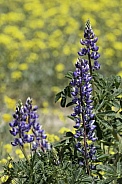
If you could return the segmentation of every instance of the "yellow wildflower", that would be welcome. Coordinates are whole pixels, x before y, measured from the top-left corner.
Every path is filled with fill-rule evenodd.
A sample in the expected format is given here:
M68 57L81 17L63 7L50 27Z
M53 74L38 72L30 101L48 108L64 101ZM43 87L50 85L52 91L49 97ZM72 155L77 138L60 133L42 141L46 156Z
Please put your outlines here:
M4 148L8 154L9 153L12 151L12 145L10 144L6 144L5 143Z
M113 43L115 44L113 45L116 50L122 50L122 42L116 41L118 42Z
M21 150L20 149L16 149L15 153L19 156L20 160L22 158L24 158L24 156Z
M42 108L41 111L43 114L48 114L49 113L49 109L45 107L46 108Z
M21 63L23 64L20 64L18 68L23 71L26 70L28 70L28 65L25 63Z
M105 175L105 171L99 171L99 172L101 175Z
M11 73L11 78L15 80L17 80L21 78L22 77L22 73L19 71L15 71Z
M42 106L45 108L47 108L49 105L48 101L44 101L43 103L42 101Z
M3 176L2 175L1 180L2 183L7 181L9 177L10 176Z
M47 134L47 140L51 143L56 142L54 141L59 141L60 139L57 135L51 134Z
M6 113L5 112L2 116L4 122L6 122L6 123L10 122L12 118L10 114Z
M104 51L104 55L107 57L111 57L114 56L115 52L114 49L110 48L108 48Z
M59 87L55 86L53 86L52 88L51 86L51 91L55 93L57 93L61 91Z
M17 102L13 99L5 95L4 97L4 101L7 107L8 108L13 110L14 108L15 110L16 103Z
M63 127L59 130L60 135L61 134L64 134L66 132L71 131L69 128Z
M0 164L6 164L7 163L7 159L4 159L4 158L0 160Z
M4 32L9 35L14 37L15 38L19 40L23 40L24 39L24 35L23 34L21 30L20 32L20 29L18 27L9 25L6 27L5 26Z
M64 74L60 73L57 73L57 78L59 79L63 79L64 78Z
M118 74L117 75L122 77L122 71L118 72Z

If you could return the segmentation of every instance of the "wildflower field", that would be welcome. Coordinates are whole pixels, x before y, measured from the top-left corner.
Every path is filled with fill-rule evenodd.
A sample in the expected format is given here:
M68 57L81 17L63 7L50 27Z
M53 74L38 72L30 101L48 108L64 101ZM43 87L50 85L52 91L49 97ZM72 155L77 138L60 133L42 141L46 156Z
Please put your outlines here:
M13 168L11 160L16 159L24 160L26 157L23 150L23 141L27 154L31 154L27 150L31 148L27 144L34 141L37 133L42 136L43 142L41 145L42 151L51 149L51 145L64 140L63 134L66 134L66 141L60 143L61 149L57 146L53 151L53 157L42 155L43 159L53 165L60 165L59 162L63 163L70 158L74 159L77 163L76 154L72 152L74 143L79 152L84 156L78 155L78 164L85 170L85 177L90 179L81 181L77 178L67 179L72 176L65 173L68 178L60 181L63 177L63 173L65 166L63 164L63 169L59 166L58 180L45 179L42 183L54 183L59 184L62 182L66 184L73 182L80 184L85 183L100 184L105 183L102 179L109 183L121 183L122 177L121 139L122 107L121 90L122 86L120 78L122 76L122 22L121 18L122 10L122 0L68 0L64 1L56 0L0 0L0 97L1 101L0 108L0 173L3 173L3 165L7 163L8 168ZM41 126L33 124L33 127L27 127L24 131L29 133L24 137L22 143L20 139L13 140L13 136L18 135L18 130L14 128L16 125L12 124L13 119L18 121L18 114L20 114L28 116L20 121L26 122L35 118L39 120L46 134L42 131ZM5 173L6 176L0 178L0 182L17 183L11 173ZM77 58L88 55L89 59L94 60L94 64L90 65L87 61ZM95 39L90 44L84 41L80 41L84 34L84 39ZM84 95L83 90L86 90L88 94L79 101L77 95ZM31 145L32 151L37 149L38 145L36 141ZM27 179L22 181L18 180L21 183L34 183L33 177L31 181ZM39 117L35 116L36 107L30 108L37 103ZM89 116L91 125L85 127L85 122ZM73 176L79 174L79 177L84 176L80 169L77 174L73 171ZM40 156L32 154L30 157L38 160ZM85 22L86 24L85 30L90 30L90 38L84 30ZM72 113L72 107L66 108L73 104L77 104ZM82 84L78 81L83 73ZM97 166L98 167L96 172L90 170ZM79 91L79 85L86 86ZM80 49L82 46L86 45L87 49ZM92 28L94 32L98 39L93 35ZM80 66L85 70L79 71ZM100 69L97 74L93 71ZM103 79L102 75L104 75L107 82ZM112 77L112 75L118 75L119 77ZM93 111L91 103L92 103L95 109ZM94 93L94 88L99 91ZM33 117L30 118L30 110ZM84 123L81 124L80 117ZM91 143L97 141L96 145ZM72 97L72 102L68 99ZM96 133L93 133L94 129L96 129ZM109 170L109 174L104 173ZM17 102L20 98L22 101ZM109 164L104 167L105 163ZM115 176L111 175L116 172ZM95 155L97 151L98 157ZM64 154L62 158L60 154ZM95 161L97 157L99 161ZM46 173L45 177L50 173ZM70 79L70 86L68 79ZM54 103L58 101L59 99L59 103ZM51 170L53 174L56 174Z

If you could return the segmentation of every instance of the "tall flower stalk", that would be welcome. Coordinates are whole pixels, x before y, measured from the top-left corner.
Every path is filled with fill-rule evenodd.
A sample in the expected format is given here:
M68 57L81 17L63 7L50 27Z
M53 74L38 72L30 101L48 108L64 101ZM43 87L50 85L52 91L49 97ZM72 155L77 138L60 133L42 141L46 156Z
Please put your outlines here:
M84 34L84 38L85 39L81 40L81 44L85 47L80 49L82 50L78 52L79 57L75 65L76 69L73 73L73 78L71 82L70 83L72 87L72 100L73 104L75 104L74 108L74 112L70 115L74 117L74 119L76 124L75 124L74 128L76 129L75 138L77 139L77 143L76 146L77 150L81 152L82 156L81 161L80 159L80 164L85 167L86 171L86 173L90 175L91 169L95 168L94 167L93 162L96 158L95 153L96 155L96 148L94 144L94 142L98 139L95 135L95 120L93 110L93 86L92 71L100 68L100 65L97 60L100 56L98 52L99 47L95 46L98 39L95 35L91 27L89 20L88 20L85 27ZM84 55L88 57L85 59ZM93 61L93 66L92 63L92 59Z
M38 148L44 152L45 151L48 149L50 149L50 146L46 139L46 137L47 137L38 120L38 116L39 117L36 111L37 111L38 107L36 106L33 107L32 104L32 100L29 96L29 99L28 97L24 106L20 100L17 106L15 112L13 115L13 121L9 123L10 128L11 126L10 133L15 137L13 142L11 144L14 146L19 146L23 153L26 159L28 160L28 158L24 148L25 143L29 143L31 147L31 151L36 151L37 149Z

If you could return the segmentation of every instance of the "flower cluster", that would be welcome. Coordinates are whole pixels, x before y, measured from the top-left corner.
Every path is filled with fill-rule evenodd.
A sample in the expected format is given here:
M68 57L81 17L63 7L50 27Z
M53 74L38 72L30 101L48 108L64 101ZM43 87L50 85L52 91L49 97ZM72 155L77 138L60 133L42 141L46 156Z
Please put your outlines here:
M86 139L85 140L84 145L80 144L82 143L78 141L77 145L76 146L79 151L83 153L84 156L86 156L92 160L94 160L95 149L92 144L89 147L87 141L92 141L93 143L96 139L94 129L97 127L94 125L95 119L94 121L93 107L92 102L93 104L92 95L92 85L91 83L92 77L90 74L88 61L84 59L78 59L77 63L76 64L76 70L73 74L73 79L70 84L71 84L73 90L72 91L72 100L75 105L74 110L74 112L70 115L73 116L76 123L74 127L75 129L76 127L76 134L74 135L76 139L81 138L81 137ZM88 148L87 149L87 150L84 149Z
M95 35L91 27L89 20L88 20L85 27L84 34L84 40L81 39L80 43L86 47L80 49L82 50L78 52L79 57L80 56L83 56L88 55L88 60L94 59L92 60L94 60L94 64L95 65L91 66L91 62L90 64L89 62L90 68L91 69L92 66L92 71L93 70L96 69L96 70L100 69L100 65L97 60L100 56L100 54L98 52L99 48L96 44L96 43L98 39L99 38L95 37Z
M88 55L88 60L80 57L77 61L75 65L76 69L73 73L73 78L71 82L70 83L72 87L72 101L74 105L75 103L74 112L70 115L73 117L76 124L75 124L74 128L76 128L76 132L74 136L77 140L76 148L82 153L83 158L80 162L80 164L86 166L88 172L90 171L88 171L93 165L88 163L88 162L92 163L92 161L96 159L95 152L96 154L96 148L94 145L94 141L98 140L97 139L95 135L95 131L94 131L96 127L94 117L93 109L93 105L92 90L93 92L92 83L92 71L93 69L97 69L101 68L97 60L99 57L98 48L96 45L97 38L94 38L95 36L92 29L91 28L89 21L88 21L85 28L84 35L85 40L81 40L81 44L87 46L84 48L80 50L82 51L77 53L81 56ZM92 67L91 63L91 59L95 60L94 61L94 66Z
M42 150L43 151L51 148L50 147L50 146L46 139L47 136L46 135L44 131L38 121L38 117L39 117L37 113L36 112L38 108L37 106L32 107L32 100L29 96L29 99L28 97L24 106L23 106L21 102L19 102L16 108L16 111L13 115L14 120L10 123L9 124L11 128L10 132L13 136L17 136L11 144L14 146L20 145L22 148L25 143L31 143L32 149L32 150L36 150L39 146Z

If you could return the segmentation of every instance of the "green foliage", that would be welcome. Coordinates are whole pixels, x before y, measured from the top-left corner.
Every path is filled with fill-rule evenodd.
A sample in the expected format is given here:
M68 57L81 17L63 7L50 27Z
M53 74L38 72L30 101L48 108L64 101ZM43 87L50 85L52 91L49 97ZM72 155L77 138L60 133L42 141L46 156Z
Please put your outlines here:
M90 175L89 177L85 174L83 169L79 165L76 158L78 157L74 154L76 154L74 151L74 145L75 141L72 133L71 132L67 132L66 134L66 138L59 143L59 144L54 146L54 148L50 151L46 153L40 152L35 152L33 156L31 158L29 164L28 162L24 160L20 160L16 162L15 163L12 159L4 168L4 174L9 175L9 181L11 177L11 181L12 179L15 183L22 184L27 183L31 184L35 184L39 183L42 184L47 184L47 183L51 184L56 183L54 184L59 184L64 183L62 184L67 184L72 183L70 184L78 183L87 184L94 181L94 180ZM10 162L11 163L13 167L9 169L9 167Z
M117 76L111 76L106 78L102 75L97 73L93 73L94 87L94 110L96 121L95 120L96 128L96 132L98 139L96 146L97 146L97 154L98 152L97 159L96 166L97 164L96 171L93 172L101 179L96 183L111 183L115 182L117 183L121 182L122 168L121 170L122 160L122 107L122 100L121 96L122 94L121 81L121 77ZM66 105L70 98L65 92L63 98L65 98L65 103ZM61 93L57 94L58 98L55 100L57 101L61 98L62 101L62 96L60 95L63 91ZM73 120L75 119L71 116L67 116ZM103 175L99 173L104 171L105 172ZM101 163L99 166L99 162L102 162L102 166ZM71 88L70 86L70 90L72 90ZM67 78L69 78L68 75ZM66 87L65 90L67 89Z
M4 175L9 175L9 176L8 180L10 184L10 180L16 182L14 183L23 184L38 184L36 183L43 184L47 184L47 183L51 184L55 183L56 184L70 184L68 183L75 184L73 183L82 184L90 184L88 183L97 184L107 184L115 182L118 184L121 184L121 182L122 166L120 161L116 162L116 166L109 162L110 158L112 163L112 158L109 154L107 155L103 154L99 156L98 154L98 157L96 170L93 171L91 176L86 175L82 166L79 166L78 161L79 156L75 149L74 148L75 144L75 140L73 135L71 132L67 132L65 138L59 143L53 146L55 147L50 151L45 153L41 152L35 152L31 158L29 163L25 160L14 161L11 159L4 167ZM9 166L11 162L12 167L10 169ZM101 175L101 170L105 174ZM101 148L100 147L98 152L100 152ZM102 166L101 163L99 166L99 162L102 162Z

